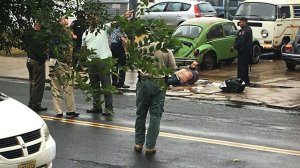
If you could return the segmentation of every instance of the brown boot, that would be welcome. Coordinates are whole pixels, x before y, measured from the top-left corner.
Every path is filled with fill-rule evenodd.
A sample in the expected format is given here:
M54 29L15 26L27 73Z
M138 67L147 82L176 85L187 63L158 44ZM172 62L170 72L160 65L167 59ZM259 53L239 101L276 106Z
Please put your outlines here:
M139 145L138 144L134 145L134 151L139 152L141 152L143 148L143 145Z
M145 150L145 154L148 155L152 155L156 153L156 148L146 148Z

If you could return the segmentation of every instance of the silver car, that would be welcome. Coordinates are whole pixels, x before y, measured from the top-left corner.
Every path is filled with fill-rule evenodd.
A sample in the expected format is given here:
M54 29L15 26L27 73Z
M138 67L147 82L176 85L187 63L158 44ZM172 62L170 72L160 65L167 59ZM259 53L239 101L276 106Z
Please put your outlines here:
M183 22L191 18L194 18L206 16L206 17L211 16L216 16L217 14L216 10L213 7L209 2L201 2L186 0L185 1L181 0L170 0L168 1L163 1L155 4L150 7L145 9L144 15L141 16L141 18L146 19L157 19L159 18L165 20L167 24L168 25L177 27L179 25Z

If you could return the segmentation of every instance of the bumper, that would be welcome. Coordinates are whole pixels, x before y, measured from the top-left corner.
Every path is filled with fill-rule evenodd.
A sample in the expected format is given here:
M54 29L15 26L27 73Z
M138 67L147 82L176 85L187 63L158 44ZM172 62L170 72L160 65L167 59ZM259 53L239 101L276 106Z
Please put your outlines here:
M300 54L285 53L282 53L282 56L283 60L287 62L295 65L299 65L300 63Z
M36 167L39 168L39 167L44 168L51 168L52 166L52 162L55 157L56 153L56 144L53 138L50 136L49 140L47 142L43 143L42 144L40 151L35 154L32 155L27 157L24 157L16 159L8 160L6 163L0 162L0 168L17 168L19 164L25 162L33 160L37 161L36 162Z
M175 57L176 65L183 66L191 64L195 59L196 58L187 58Z

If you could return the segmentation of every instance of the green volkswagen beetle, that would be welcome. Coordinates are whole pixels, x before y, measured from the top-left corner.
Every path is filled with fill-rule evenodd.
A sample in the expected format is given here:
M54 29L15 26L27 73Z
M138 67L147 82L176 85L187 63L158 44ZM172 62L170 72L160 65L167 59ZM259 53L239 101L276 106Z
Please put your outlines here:
M197 59L201 64L201 68L210 70L215 68L217 64L221 62L232 63L237 56L238 55L237 51L233 49L237 31L236 27L232 21L220 18L212 17L201 17L187 20L181 24L177 28L173 34L173 37L177 39L182 43L182 47L174 51L174 55L178 65L186 64L192 60ZM251 63L258 63L261 53L260 49L259 44L256 40L253 40L253 59L251 59Z

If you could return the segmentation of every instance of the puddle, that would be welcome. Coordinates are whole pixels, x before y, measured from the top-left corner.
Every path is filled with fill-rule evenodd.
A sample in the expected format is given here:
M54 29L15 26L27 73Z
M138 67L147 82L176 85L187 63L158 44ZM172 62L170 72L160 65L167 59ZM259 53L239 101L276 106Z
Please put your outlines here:
M286 89L293 88L295 87L285 86L281 86L267 85L261 84L251 83L249 87L254 88L279 88Z

